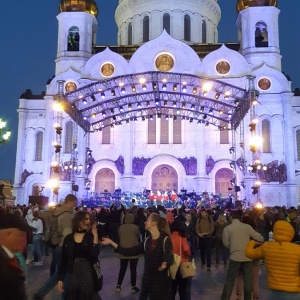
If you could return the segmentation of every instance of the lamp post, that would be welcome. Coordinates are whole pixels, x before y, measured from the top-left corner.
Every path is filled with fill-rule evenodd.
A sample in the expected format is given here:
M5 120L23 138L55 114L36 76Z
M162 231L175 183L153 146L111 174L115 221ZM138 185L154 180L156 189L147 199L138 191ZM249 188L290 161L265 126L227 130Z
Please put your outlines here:
M6 143L9 139L11 135L11 131L10 130L6 128L6 122L0 118L0 144L2 144Z

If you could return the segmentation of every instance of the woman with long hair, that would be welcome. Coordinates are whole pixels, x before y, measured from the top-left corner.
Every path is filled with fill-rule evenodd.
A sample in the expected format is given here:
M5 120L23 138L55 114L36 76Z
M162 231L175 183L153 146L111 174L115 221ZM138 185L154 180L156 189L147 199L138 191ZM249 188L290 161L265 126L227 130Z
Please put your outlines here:
M191 255L191 251L186 237L186 232L182 222L176 219L170 226L172 240L173 246L173 252L181 256L181 263L187 262ZM172 299L175 300L177 289L181 300L191 300L191 288L192 278L190 277L186 278L182 278L180 271L180 267L177 272L175 280L172 280Z
M228 249L224 246L222 239L223 231L226 226L230 224L229 223L226 219L226 217L223 212L218 216L218 218L214 226L215 226L215 233L214 231L215 237L216 257L216 267L218 267L219 266L220 256L222 253L222 258L224 266L226 266L229 257L229 253Z
M142 283L140 296L139 300L144 300L148 299L153 300L172 300L171 284L171 280L168 274L168 267L172 265L173 261L172 245L172 241L164 231L159 229L164 227L162 222L163 218L158 214L152 212L145 223L145 229L151 234L144 241L131 248L125 248L121 247L110 239L104 237L101 241L101 245L110 245L117 249L117 252L123 255L129 256L138 255L144 253L145 257L144 262L144 273L142 279Z
M62 253L58 271L58 288L60 292L64 292L64 300L71 300L101 299L97 292L94 289L92 265L97 262L100 251L99 241L97 233L97 222L94 223L90 232L91 222L91 218L89 213L84 211L78 211L75 215L73 221L73 232L65 237L62 247Z

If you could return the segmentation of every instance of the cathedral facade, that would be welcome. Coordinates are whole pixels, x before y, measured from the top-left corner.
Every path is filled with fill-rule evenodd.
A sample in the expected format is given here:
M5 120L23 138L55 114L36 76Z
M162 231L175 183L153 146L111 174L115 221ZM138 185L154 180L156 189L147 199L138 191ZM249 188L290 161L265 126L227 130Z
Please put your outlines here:
M18 112L19 119L16 166L13 192L19 204L27 204L29 196L43 194L51 200L60 201L70 192L75 193L81 200L88 199L104 192L112 193L118 190L125 192L140 192L147 190L157 194L185 191L226 197L232 195L238 200L251 204L260 201L269 206L278 205L297 206L300 198L300 120L299 116L300 96L291 90L291 83L281 70L278 21L280 12L275 1L237 1L237 19L238 43L223 44L218 42L218 26L221 16L221 10L216 0L120 0L115 12L115 19L118 26L118 45L109 47L96 46L98 6L93 0L61 0L58 21L58 41L55 76L48 82L45 95L33 95L29 90L21 95Z

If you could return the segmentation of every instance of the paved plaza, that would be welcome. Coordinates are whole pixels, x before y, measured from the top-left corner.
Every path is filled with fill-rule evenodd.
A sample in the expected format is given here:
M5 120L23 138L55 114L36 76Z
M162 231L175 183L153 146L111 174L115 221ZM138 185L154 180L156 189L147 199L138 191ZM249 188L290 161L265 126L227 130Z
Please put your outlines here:
M129 266L122 285L122 290L119 294L115 292L116 285L119 268L119 261L118 256L111 247L107 246L102 248L100 256L102 271L104 278L104 286L100 294L103 300L139 300L139 294L130 294L130 273ZM217 268L212 264L211 272L206 271L206 269L202 269L199 256L200 256L199 250L197 250L196 267L197 265L197 276L193 278L192 285L192 299L211 300L220 299L227 269L222 266ZM31 265L29 265L27 290L28 292L28 299L32 300L32 295L43 283L49 277L49 265L51 260L51 256L44 257L44 265L39 267ZM260 286L260 300L267 300L267 273L264 265L261 265L259 282ZM142 257L138 264L138 276L137 285L140 289L144 262ZM61 300L60 295L55 287L51 293L46 296L44 300ZM235 289L234 289L231 300L236 300ZM175 300L179 299L178 295Z

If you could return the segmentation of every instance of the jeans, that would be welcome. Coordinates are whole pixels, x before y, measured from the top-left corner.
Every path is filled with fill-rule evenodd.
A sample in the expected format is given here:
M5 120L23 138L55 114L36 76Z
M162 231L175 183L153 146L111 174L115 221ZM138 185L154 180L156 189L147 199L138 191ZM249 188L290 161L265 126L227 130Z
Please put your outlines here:
M177 291L178 289L178 295L179 293L180 300L191 300L191 291L192 279L191 277L183 279L180 273L180 270L178 270L175 280L172 280L172 300L175 300Z
M300 293L286 292L274 290L270 290L269 293L269 300L296 300L300 299Z
M206 260L207 267L210 268L211 266L211 262L212 244L212 237L205 237L201 238L200 236L200 251L201 261L202 265L204 265Z
M42 253L41 248L42 234L34 234L33 237L33 245L34 253L36 253L37 257L37 259L39 262L42 261Z
M130 263L131 281L131 285L132 287L136 286L137 270L137 268L138 258L134 259L120 259L120 270L119 272L117 285L119 285L121 286L127 269L128 263L128 262Z
M221 300L230 300L235 281L237 276L240 269L243 275L244 281L244 300L251 300L252 298L252 261L238 262L231 260L230 261L226 278L223 289Z
M60 246L56 246L58 247L53 248L53 255L51 265L50 269L51 268L53 268L53 272L48 279L44 284L38 291L37 294L41 297L45 297L57 284L57 267L59 263L61 257L62 247Z

